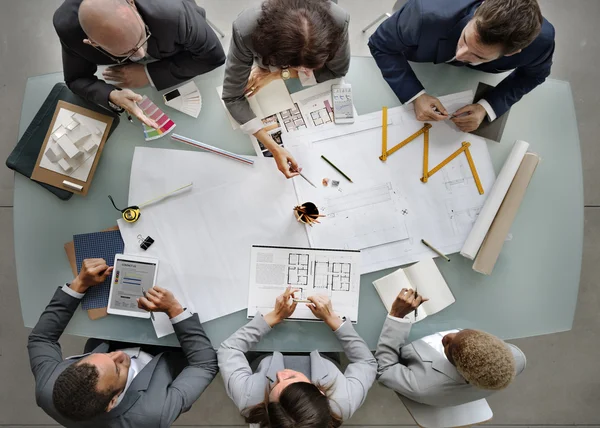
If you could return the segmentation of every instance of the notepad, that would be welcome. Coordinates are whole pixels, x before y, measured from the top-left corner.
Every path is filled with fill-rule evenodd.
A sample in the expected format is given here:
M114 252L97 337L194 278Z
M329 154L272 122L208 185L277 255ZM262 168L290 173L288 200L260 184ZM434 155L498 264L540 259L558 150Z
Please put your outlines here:
M83 260L90 258L103 258L110 267L114 263L115 254L124 252L124 242L119 231L109 231L74 235L73 238L77 268L77 272L80 272ZM83 297L81 306L85 310L107 307L109 298L111 275L103 283L90 288Z
M373 282L373 284L389 314L393 303L396 298L403 288L417 290L418 294L430 299L419 307L416 319L413 311L406 317L415 323L444 309L456 301L447 284L433 259L425 259L407 268L401 268L390 274Z

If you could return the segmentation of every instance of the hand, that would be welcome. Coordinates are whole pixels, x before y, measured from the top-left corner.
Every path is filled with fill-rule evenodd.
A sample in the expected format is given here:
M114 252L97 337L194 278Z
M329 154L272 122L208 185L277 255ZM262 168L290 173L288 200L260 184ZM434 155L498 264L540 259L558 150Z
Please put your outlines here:
M395 300L390 311L390 315L399 318L403 318L407 315L413 311L418 307L424 302L429 300L428 298L424 298L421 294L416 298L414 297L415 293L414 289L409 289L403 288Z
M79 274L70 285L70 288L79 293L85 293L89 287L103 283L112 273L114 267L109 267L104 259L98 258L92 259L85 259L82 264Z
M305 305L310 309L314 316L324 321L331 329L335 331L340 327L342 323L342 319L334 312L331 301L327 296L320 295L317 295L306 298L312 302Z
M297 303L293 301L293 293L300 290L296 289L292 289L289 285L283 294L277 297L274 310L264 316L265 321L272 327L279 323L285 319L292 315L296 308Z
M487 113L484 107L479 104L472 104L464 107L456 111L452 116L456 116L467 113L464 117L455 117L451 119L461 131L466 132L471 132L477 129L485 118Z
M122 90L113 90L109 95L109 100L113 103L123 108L132 115L148 126L156 129L159 127L157 123L145 116L142 110L136 103L141 101L143 97L128 89L124 89Z
M272 153L277 165L278 169L283 173L286 178L291 178L299 175L301 170L295 160L287 150L283 148L277 147L279 148Z
M108 66L102 73L105 80L115 82L115 86L122 88L138 88L146 86L150 83L144 65L140 64L128 64L124 65Z
M172 319L183 312L183 308L174 296L171 291L155 286L145 293L145 296L137 299L138 307L147 311L158 312L165 312Z
M448 113L440 101L436 98L427 94L423 94L414 100L415 117L420 121L439 121L448 119Z
M249 97L256 95L260 89L267 85L271 82L281 77L280 71L271 72L268 70L258 67L254 67L251 72L248 81L245 91L245 95Z

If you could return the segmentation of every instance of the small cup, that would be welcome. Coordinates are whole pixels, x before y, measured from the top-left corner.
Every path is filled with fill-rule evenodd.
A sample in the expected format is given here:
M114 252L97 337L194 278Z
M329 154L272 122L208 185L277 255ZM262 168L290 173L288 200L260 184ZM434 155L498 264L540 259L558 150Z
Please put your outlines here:
M306 202L301 205L294 208L294 213L297 220L302 223L307 224L311 224L306 221L306 215L313 219L317 219L319 215L319 211L317 207L314 203L310 202ZM300 210L304 211L307 214L303 214Z

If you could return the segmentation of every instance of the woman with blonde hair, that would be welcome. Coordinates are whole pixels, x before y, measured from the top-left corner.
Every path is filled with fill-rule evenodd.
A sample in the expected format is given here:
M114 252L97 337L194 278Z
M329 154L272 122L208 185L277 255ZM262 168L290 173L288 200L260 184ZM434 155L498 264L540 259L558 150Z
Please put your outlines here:
M330 299L325 296L311 296L307 305L315 316L325 322L332 330L343 348L350 363L344 372L340 370L338 361L330 356L314 351L309 354L283 354L279 352L264 354L250 361L246 354L281 321L293 314L297 304L293 299L294 290L289 288L277 298L274 310L264 316L259 313L247 324L222 343L217 353L220 371L228 394L248 422L259 427L298 428L334 428L339 426L361 406L375 378L377 366L375 359L364 341L356 332L350 322L342 319L334 312Z

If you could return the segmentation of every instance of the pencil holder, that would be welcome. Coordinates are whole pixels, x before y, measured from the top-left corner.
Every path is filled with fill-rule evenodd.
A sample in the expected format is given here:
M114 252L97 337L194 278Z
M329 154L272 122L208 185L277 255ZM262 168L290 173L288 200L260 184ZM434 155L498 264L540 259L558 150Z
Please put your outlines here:
M319 211L317 207L314 203L310 202L306 202L301 205L294 207L294 214L297 220L302 223L307 224L311 226L315 223L319 223L318 218L324 216L319 215Z

